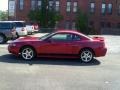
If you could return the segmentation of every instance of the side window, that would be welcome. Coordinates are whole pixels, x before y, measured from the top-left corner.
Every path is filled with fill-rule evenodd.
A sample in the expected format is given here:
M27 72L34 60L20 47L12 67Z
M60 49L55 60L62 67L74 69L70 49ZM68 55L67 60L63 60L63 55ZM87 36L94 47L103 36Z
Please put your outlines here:
M16 27L25 27L25 23L23 22L14 22L16 23Z
M50 39L56 41L71 41L72 39L72 34L68 34L60 33L62 34L57 34L53 35Z
M12 28L12 24L10 23L0 23L0 28L3 29L8 29Z
M80 36L75 34L73 34L72 39L73 41L77 41L81 40Z

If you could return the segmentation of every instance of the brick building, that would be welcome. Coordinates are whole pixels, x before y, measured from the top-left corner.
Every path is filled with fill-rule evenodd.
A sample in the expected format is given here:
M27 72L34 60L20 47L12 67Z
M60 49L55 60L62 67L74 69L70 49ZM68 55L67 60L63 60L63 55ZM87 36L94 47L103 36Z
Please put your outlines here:
M59 28L71 29L75 29L75 18L78 6L81 10L89 16L89 20L88 24L93 27L100 32L101 28L120 28L120 0L49 0L49 6L52 6L54 2L54 4L55 10L60 12L64 17L64 20L60 21L58 25ZM39 9L41 8L41 0L15 0L15 1L14 6L14 13L13 15L9 15L9 19L12 20L24 20L28 22L30 22L29 21L28 17L27 17L30 10ZM10 11L10 1L14 1L14 0L9 0L9 13ZM12 3L11 6L13 6Z

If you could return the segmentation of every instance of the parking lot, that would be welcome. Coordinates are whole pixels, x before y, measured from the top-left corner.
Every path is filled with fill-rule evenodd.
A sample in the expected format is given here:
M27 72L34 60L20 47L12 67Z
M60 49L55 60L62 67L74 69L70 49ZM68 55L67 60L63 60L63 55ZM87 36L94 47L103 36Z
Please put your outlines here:
M8 53L7 48L7 44L1 44L0 47L0 90L119 90L120 86L120 36L106 35L104 35L105 39L106 45L108 49L107 55L104 57L97 58L92 62L87 64L79 62L79 60L75 59L55 59L41 58L37 58L33 61L25 61L18 57L16 57ZM37 34L33 36L40 36L44 34L42 34Z

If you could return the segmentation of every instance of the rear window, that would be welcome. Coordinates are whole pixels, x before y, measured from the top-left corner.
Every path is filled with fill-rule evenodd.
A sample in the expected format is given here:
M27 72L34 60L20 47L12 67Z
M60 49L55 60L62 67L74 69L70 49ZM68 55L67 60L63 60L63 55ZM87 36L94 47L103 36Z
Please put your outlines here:
M17 28L18 27L25 27L25 23L23 22L15 22Z
M0 23L0 28L3 29L10 29L14 27L15 26L11 23Z

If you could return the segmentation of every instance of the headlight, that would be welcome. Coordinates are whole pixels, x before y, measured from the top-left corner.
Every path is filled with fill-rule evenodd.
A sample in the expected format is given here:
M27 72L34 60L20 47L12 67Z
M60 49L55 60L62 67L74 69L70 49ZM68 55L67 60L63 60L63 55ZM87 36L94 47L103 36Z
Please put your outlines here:
M15 48L16 44L14 43L10 43L9 46L14 46Z

